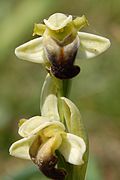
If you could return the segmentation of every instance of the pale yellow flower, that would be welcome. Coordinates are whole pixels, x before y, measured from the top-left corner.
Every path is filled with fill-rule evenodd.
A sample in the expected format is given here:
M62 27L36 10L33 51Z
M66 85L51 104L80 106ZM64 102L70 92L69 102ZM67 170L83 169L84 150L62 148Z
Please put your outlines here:
M80 137L77 136L70 133L66 133L64 125L60 122L58 121L48 120L50 119L45 117L39 116L35 116L24 122L19 128L19 133L23 138L19 140L12 144L10 148L10 154L13 156L21 158L31 160L29 159L35 158L36 163L39 165L39 161L42 160L44 161L46 158L50 157L55 154L55 150L59 149L58 150L64 157L66 161L70 163L75 165L79 165L83 164L83 159L82 159L86 149L86 146L84 140ZM36 155L34 158L32 152L32 151L36 151Z
M36 34L42 36L40 37L32 40L16 48L15 52L16 56L21 59L30 61L32 62L44 64L44 66L48 69L57 77L61 79L71 78L78 74L80 70L80 68L79 67L74 65L75 57L79 59L86 59L94 57L102 53L108 49L110 45L110 43L109 39L96 35L84 32L80 32L79 30L83 27L89 23L85 17L85 16L80 17L76 17L74 20L71 15L68 16L64 14L60 13L56 13L52 15L47 19L43 19L45 24L35 24L34 32L34 36Z

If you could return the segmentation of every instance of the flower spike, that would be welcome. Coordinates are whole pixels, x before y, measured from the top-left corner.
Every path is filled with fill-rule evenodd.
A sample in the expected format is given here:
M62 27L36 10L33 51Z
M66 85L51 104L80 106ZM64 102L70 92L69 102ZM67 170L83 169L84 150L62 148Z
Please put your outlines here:
M44 82L41 94L40 104L41 116L35 116L29 119L21 119L18 125L19 127L18 133L22 138L12 144L9 150L10 155L20 158L31 160L36 164L42 173L51 179L58 180L80 179L84 180L88 161L89 147L88 138L82 121L80 112L73 102L67 98L63 97L66 93L65 87L69 85L67 81L62 81L65 79L70 79L76 76L80 71L80 67L75 65L75 58L84 59L88 59L96 56L107 50L110 46L110 42L107 38L79 31L85 26L88 25L88 21L84 15L80 17L74 17L71 15L66 15L62 13L55 13L47 19L44 19L44 23L34 25L34 29L33 36L36 35L40 36L16 48L15 53L18 58L29 61L42 64L48 73Z

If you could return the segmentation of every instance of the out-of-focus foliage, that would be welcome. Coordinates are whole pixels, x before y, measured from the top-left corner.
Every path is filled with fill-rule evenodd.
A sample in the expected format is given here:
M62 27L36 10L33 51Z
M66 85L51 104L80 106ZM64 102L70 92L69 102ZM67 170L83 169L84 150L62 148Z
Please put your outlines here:
M14 54L14 48L33 38L32 33L34 23L38 23L42 21L43 18L47 18L51 14L58 12L80 16L85 14L89 21L90 25L89 27L82 30L96 34L105 36L111 39L112 46L107 52L100 56L91 60L81 61L77 60L77 62L81 68L81 72L77 77L73 79L72 87L70 97L80 109L88 131L90 139L90 152L95 160L91 160L88 172L87 180L95 180L92 178L103 180L119 180L120 178L119 172L120 152L120 146L119 142L120 134L119 130L120 126L120 78L120 27L120 1L118 0L101 1L97 0L63 0L59 1L51 0L23 0L19 1L15 0L1 0L0 3L0 176L6 180L12 180L25 179L36 180L41 178L39 172L36 167L31 167L31 163L24 160L20 160L9 156L8 151L10 144L19 138L17 134L17 124L19 119L23 117L27 118L36 115L40 114L39 105L39 100L40 92L46 73L40 65L18 60Z

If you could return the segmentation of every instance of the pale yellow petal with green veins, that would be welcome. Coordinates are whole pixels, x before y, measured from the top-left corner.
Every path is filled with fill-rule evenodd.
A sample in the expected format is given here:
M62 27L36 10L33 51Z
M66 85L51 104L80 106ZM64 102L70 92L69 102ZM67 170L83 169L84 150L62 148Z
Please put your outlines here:
M43 37L40 37L23 44L23 45L20 46L15 49L15 53L18 58L29 61L37 63L42 63L43 65L46 61L46 58L44 53L43 44L42 45L43 41Z
M31 136L27 138L22 138L24 139L19 140L12 144L9 150L10 154L11 155L19 158L28 159L30 160L29 151L29 149L34 140L35 140L36 136L34 135L35 136Z
M52 125L55 125L63 129L64 131L64 125L58 121L54 121L49 119L49 117L36 116L32 118L31 118L21 125L19 129L19 134L23 137L27 137L32 135L37 134L45 128Z
M110 42L109 39L105 38L101 36L95 35L88 33L82 32L78 32L78 34L80 41L80 46L78 51L78 55L77 57L81 59L91 58L96 56L102 53L107 50L110 46Z
M68 133L66 135L64 134L62 138L62 143L59 149L59 150L64 157L66 161L72 164L76 165L80 165L84 163L83 158L83 156L86 150L86 145L83 139L75 135Z

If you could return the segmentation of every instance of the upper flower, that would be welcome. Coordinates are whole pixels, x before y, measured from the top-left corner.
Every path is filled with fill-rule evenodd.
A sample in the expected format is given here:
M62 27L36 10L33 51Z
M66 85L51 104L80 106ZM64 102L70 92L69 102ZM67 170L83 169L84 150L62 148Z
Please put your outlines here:
M83 32L79 32L79 30L83 27L89 23L85 17L85 16L80 17L76 17L74 20L71 15L68 16L64 14L60 13L56 13L52 15L47 19L43 19L45 24L35 24L34 31L34 35L36 34L42 36L26 43L16 48L15 53L20 59L21 59L44 64L46 68L50 70L50 72L58 78L62 79L71 78L75 76L80 72L80 68L79 67L74 65L75 58L78 51L78 58L91 58L96 56L100 54L106 50L110 45L110 41L106 38L88 33Z

